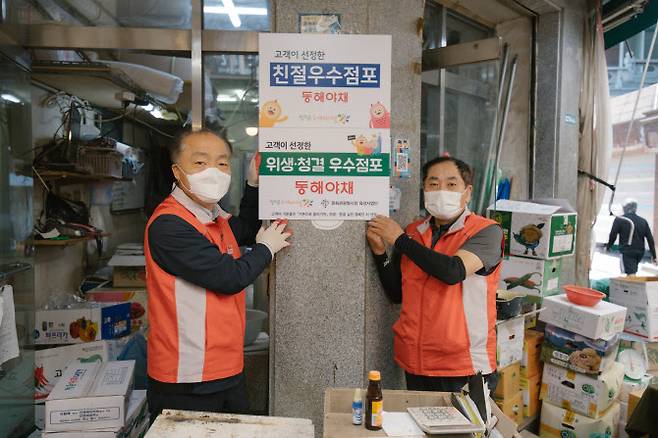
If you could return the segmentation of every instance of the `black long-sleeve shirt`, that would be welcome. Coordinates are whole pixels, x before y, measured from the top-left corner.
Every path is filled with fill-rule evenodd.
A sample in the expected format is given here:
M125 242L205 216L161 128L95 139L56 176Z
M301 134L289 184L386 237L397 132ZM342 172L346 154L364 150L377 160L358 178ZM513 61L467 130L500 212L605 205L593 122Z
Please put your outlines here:
M656 251L654 239L648 223L645 219L633 213L615 217L610 233L607 247L610 249L619 235L619 242L620 252L631 253L644 254L645 248L645 239L647 243L653 259L656 259Z
M403 233L396 241L390 258L386 253L374 256L381 283L389 299L394 303L402 303L402 286L401 255L405 255L425 272L434 277L448 284L456 284L464 280L466 275L464 263L459 257L442 254L415 241ZM485 228L467 240L461 248L474 254L482 261L483 267L477 274L486 275L495 269L502 259L502 250L501 245L503 234L501 227L496 224ZM437 227L432 224L432 248L449 229L452 224Z
M223 252L185 220L175 215L161 215L153 221L148 230L148 241L151 254L158 266L170 274L214 292L225 294L234 294L241 291L255 280L265 269L272 259L272 255L268 247L262 244L255 244L251 251L247 252L237 259ZM255 237L261 225L258 215L258 189L246 184L240 207L240 215L229 217L229 224L239 246L251 245L255 243ZM159 392L173 394L210 394L226 390L239 384L244 379L243 372L235 376L211 381L194 383L162 383L149 378L149 388ZM197 216L204 215L202 223L217 217L219 206L213 213L196 204L179 189L174 191L174 197Z
M256 244L252 250L235 259L229 254L222 253L219 248L200 233L190 223L175 215L162 215L155 219L148 229L149 245L152 257L159 267L170 274L217 293L232 294L240 292L261 274L273 258L269 249L264 244ZM252 245L262 222L258 218L258 189L246 185L240 208L240 215L229 218L229 224L239 246Z

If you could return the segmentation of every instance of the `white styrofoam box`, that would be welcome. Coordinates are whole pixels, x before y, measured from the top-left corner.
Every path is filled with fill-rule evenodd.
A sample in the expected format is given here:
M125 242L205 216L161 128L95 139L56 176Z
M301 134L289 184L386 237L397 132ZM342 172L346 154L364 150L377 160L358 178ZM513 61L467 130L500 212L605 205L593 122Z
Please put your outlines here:
M56 347L35 351L34 357L35 367L35 400L42 401L46 399L57 382L64 372L69 363L75 360L82 362L91 362L96 361L105 362L109 360L108 353L108 341L95 341L93 342Z
M599 377L582 374L550 364L545 364L543 374L541 392L541 398L555 405L564 407L574 412L593 418L597 418L618 398L624 375L624 368L620 363L615 363Z
M81 363L73 363L67 367L65 373L54 388L46 401L46 413L45 430L50 432L77 430L82 431L87 430L120 428L124 426L126 416L127 400L132 388L134 374L135 360L126 361Z
M524 317L518 317L503 321L499 321L496 326L497 330L497 362L498 368L504 368L516 362L521 361L523 356L524 334Z
M592 307L576 305L568 300L565 294L543 298L543 304L544 310L540 313L539 320L592 339L601 339L608 340L623 331L626 314L626 308L615 304L603 301Z
M626 318L625 331L644 338L650 341L658 341L658 277L622 277L610 279L610 301L628 308Z
M140 438L148 427L149 423L149 416L146 404L146 390L133 390L129 398L125 423L123 427L111 429L104 429L88 431L45 432L42 437L60 438Z
M576 438L585 437L604 437L613 436L617 430L619 422L620 408L619 403L614 403L601 417L594 419L580 414L574 413L563 408L554 405L549 402L543 402L540 420L540 436L543 438L557 438L572 437Z

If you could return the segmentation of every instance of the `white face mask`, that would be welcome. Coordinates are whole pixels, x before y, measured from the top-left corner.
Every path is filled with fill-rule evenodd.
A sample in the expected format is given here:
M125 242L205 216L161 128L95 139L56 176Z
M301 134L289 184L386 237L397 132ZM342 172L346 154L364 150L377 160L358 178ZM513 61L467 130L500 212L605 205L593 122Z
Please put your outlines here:
M461 200L463 192L457 192L440 190L438 191L424 191L424 199L425 209L433 216L439 219L447 220L454 218L462 211Z
M231 181L231 175L223 172L215 167L210 167L202 171L194 174L188 174L184 172L190 185L188 190L202 201L206 203L217 203L227 194Z

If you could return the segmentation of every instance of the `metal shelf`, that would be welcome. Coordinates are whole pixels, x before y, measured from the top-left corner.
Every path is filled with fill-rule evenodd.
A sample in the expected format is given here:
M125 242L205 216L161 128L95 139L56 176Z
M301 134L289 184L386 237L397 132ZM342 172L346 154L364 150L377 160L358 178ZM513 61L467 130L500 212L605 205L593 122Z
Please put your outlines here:
M0 279L12 275L32 269L32 264L20 262L14 262L16 263L0 264Z
M88 182L107 182L128 181L132 181L132 178L127 178L108 176L87 174L68 171L62 171L42 169L37 169L37 171L43 180L59 184L76 184Z
M48 239L34 240L34 246L69 246L97 239L96 236L84 236L86 237L72 238L59 240L57 239ZM102 233L100 237L106 237L110 236L110 233Z

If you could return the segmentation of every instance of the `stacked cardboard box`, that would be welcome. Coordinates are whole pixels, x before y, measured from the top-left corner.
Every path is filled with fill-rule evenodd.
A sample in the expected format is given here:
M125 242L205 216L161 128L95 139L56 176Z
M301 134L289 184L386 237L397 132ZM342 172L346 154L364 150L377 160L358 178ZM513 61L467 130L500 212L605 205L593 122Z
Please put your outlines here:
M498 222L503 229L505 240L505 258L502 263L499 289L526 296L524 310L531 310L541 303L542 298L559 293L559 281L563 257L572 255L574 251L577 215L566 201L554 199L545 199L526 202L503 200L488 208L488 216ZM499 383L505 389L498 389L494 396L504 412L518 422L539 412L539 393L541 378L541 362L539 357L542 335L539 331L525 330L535 326L536 316L530 316L519 321L511 320L498 323L498 364L500 376Z
M126 437L134 436L148 424L146 409L146 391L132 391L135 361L109 361L109 362L71 363L51 392L46 401L45 408L45 436L67 437L90 436Z
M541 357L544 363L540 397L543 401L541 414L540 433L541 438L561 438L565 436L583 437L612 435L617 431L620 415L620 405L618 401L624 376L624 367L613 360L619 344L619 335L623 330L626 311L624 307L603 301L592 307L579 306L569 301L565 294L544 299L540 321L547 323Z
M610 279L610 301L628 308L624 329L626 333L622 337L618 360L625 360L633 363L633 368L625 378L622 385L621 402L621 416L619 428L619 436L626 436L624 429L632 411L629 394L640 394L648 385L652 377L658 369L658 277L623 277ZM646 367L646 375L640 374Z
M534 302L539 302L542 297L559 294L559 280L561 272L562 258L572 255L575 249L575 239L577 216L573 209L566 201L557 199L546 199L526 202L503 200L488 208L488 215L502 225L505 238L505 259L502 264L499 289L517 292L535 298Z
M520 384L523 398L523 418L532 417L539 413L540 402L539 397L541 382L542 370L543 368L540 356L543 339L543 334L538 331L529 329L525 331L523 355L520 368L521 378Z
M523 354L524 332L524 317L517 317L510 319L497 322L497 360L499 380L494 394L494 398L501 410L513 420L518 423L523 419L523 398L520 386L520 365Z
M141 329L145 332L148 326L147 307L147 291L143 288L123 288L115 287L109 288L103 287L99 287L86 292L85 296L87 300L94 302L107 303L130 303L131 331L133 333Z
M146 288L145 262L144 249L142 244L136 243L127 243L118 246L113 256L107 264L113 268L113 287L118 288Z
M35 318L34 343L38 345L61 345L115 339L130 334L131 330L131 303L106 303L82 302L60 309L43 309L35 311Z

